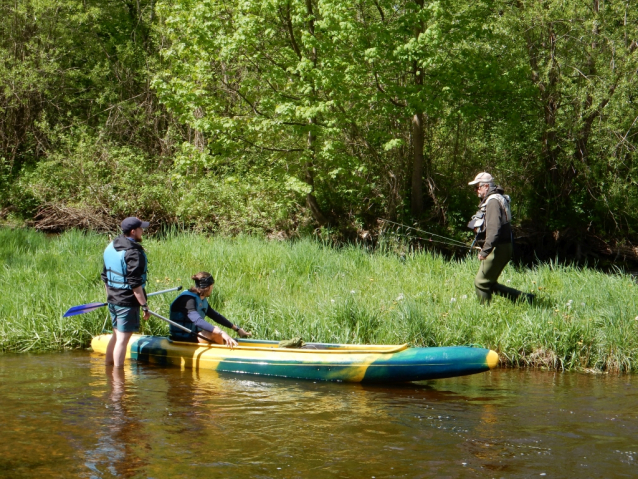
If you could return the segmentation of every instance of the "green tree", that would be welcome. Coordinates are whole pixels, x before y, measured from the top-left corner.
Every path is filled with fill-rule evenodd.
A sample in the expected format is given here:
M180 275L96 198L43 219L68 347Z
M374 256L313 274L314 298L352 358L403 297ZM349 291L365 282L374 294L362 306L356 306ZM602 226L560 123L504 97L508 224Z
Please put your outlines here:
M515 38L524 39L530 70L530 80L537 89L537 115L540 120L537 136L541 149L535 169L526 173L534 178L534 202L539 206L530 211L530 218L554 229L569 227L576 229L581 237L587 230L604 232L616 229L636 233L633 218L638 205L635 137L638 130L635 81L638 64L637 44L638 34L638 11L631 2L601 2L597 0L583 1L520 1L509 12L512 17L511 31L516 32Z

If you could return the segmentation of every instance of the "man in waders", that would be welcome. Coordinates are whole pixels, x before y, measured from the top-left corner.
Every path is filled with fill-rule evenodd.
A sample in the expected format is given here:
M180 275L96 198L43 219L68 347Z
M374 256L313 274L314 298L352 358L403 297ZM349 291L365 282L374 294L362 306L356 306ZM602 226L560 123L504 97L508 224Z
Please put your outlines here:
M531 302L534 295L526 294L498 283L499 276L511 258L513 250L511 224L510 197L503 194L504 190L495 184L493 177L488 172L482 172L477 175L474 180L467 184L474 186L478 196L481 200L479 210L467 225L477 233L477 241L482 242L482 248L478 255L480 262L479 270L475 278L475 287L476 293L481 303L490 302L493 292L514 301L521 299Z
M104 268L101 276L106 288L108 308L112 321L113 334L106 349L106 365L123 366L129 340L133 333L139 331L140 323L140 307L144 312L144 320L148 319L149 315L144 288L147 280L147 260L145 252L141 244L144 230L150 224L135 217L130 217L121 222L121 227L123 234L114 239L107 247L104 252Z

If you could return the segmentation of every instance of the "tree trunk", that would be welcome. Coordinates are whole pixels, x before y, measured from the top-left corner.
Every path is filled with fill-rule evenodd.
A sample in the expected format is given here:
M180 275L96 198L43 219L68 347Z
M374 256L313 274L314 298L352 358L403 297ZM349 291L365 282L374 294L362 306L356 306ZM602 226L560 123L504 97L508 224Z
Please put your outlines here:
M314 164L316 157L316 141L314 129L314 125L316 125L316 117L312 117L309 121L311 128L308 134L308 147L311 157L306 163L305 181L311 188L311 192L307 194L306 201L314 218L321 227L325 225L329 222L321 209L314 194L315 189L314 180ZM315 32L315 23L312 0L306 0L306 5L308 20L308 31L310 35L314 36ZM316 69L317 61L317 54L316 47L312 47L311 57L313 65ZM312 95L313 101L316 93L313 85Z
M314 172L313 163L315 156L315 139L313 129L308 134L308 147L311 152L312 157L313 158L306 163L305 182L312 187L311 192L307 193L306 200L307 206L309 207L314 218L321 227L325 225L329 222L321 210L321 209L314 194ZM315 122L314 118L310 120L311 125Z
M424 156L423 152L424 146L424 137L423 116L423 112L416 112L412 118L412 134L413 160L411 190L411 212L413 216L418 217L422 215L424 210L423 191ZM423 73L416 60L413 65L415 85L419 86L423 86ZM414 32L417 42L424 29L423 23L419 21L416 26ZM417 0L415 1L421 11L424 6L424 0Z
M418 217L422 215L424 210L423 197L423 187L424 157L423 150L424 146L423 113L416 113L412 119L412 139L414 155L413 156L412 181L411 200L411 212L413 216Z

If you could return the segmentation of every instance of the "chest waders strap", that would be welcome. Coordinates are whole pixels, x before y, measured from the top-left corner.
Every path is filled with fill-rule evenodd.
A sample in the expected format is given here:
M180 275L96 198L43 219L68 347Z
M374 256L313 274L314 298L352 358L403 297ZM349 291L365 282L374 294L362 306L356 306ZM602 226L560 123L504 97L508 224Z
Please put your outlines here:
M481 209L485 212L488 203L493 200L497 200L505 212L506 214L507 223L511 222L512 217L511 213L510 204L511 200L508 195L503 195L496 193L497 194L490 195L485 202Z

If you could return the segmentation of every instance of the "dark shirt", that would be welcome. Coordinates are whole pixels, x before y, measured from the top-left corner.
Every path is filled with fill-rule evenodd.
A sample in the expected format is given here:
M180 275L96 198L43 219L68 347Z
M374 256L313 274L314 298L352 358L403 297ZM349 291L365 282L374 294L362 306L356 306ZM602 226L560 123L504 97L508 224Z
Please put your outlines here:
M171 310L175 312L182 311L199 329L212 332L214 328L213 326L202 318L196 308L196 302L194 298L187 295L182 295L172 305ZM209 305L206 311L206 316L222 326L232 329L233 325L231 322L222 315L216 311Z
M503 195L504 191L500 186L496 186L489 189L485 198L481 203L481 206L487 202L485 213L485 226L484 230L477 238L482 247L480 255L487 258L496 245L511 243L512 239L512 232L510 223L507 218L507 214L505 210L498 200L486 201L490 196L496 193Z
M120 289L107 286L107 302L119 306L140 306L132 290L135 288L143 285L143 275L147 265L143 247L138 243L130 239L123 235L114 238L113 245L116 251L126 250L125 254L126 270L127 268L125 279L131 289ZM104 266L101 276L103 282L107 282L106 266Z

